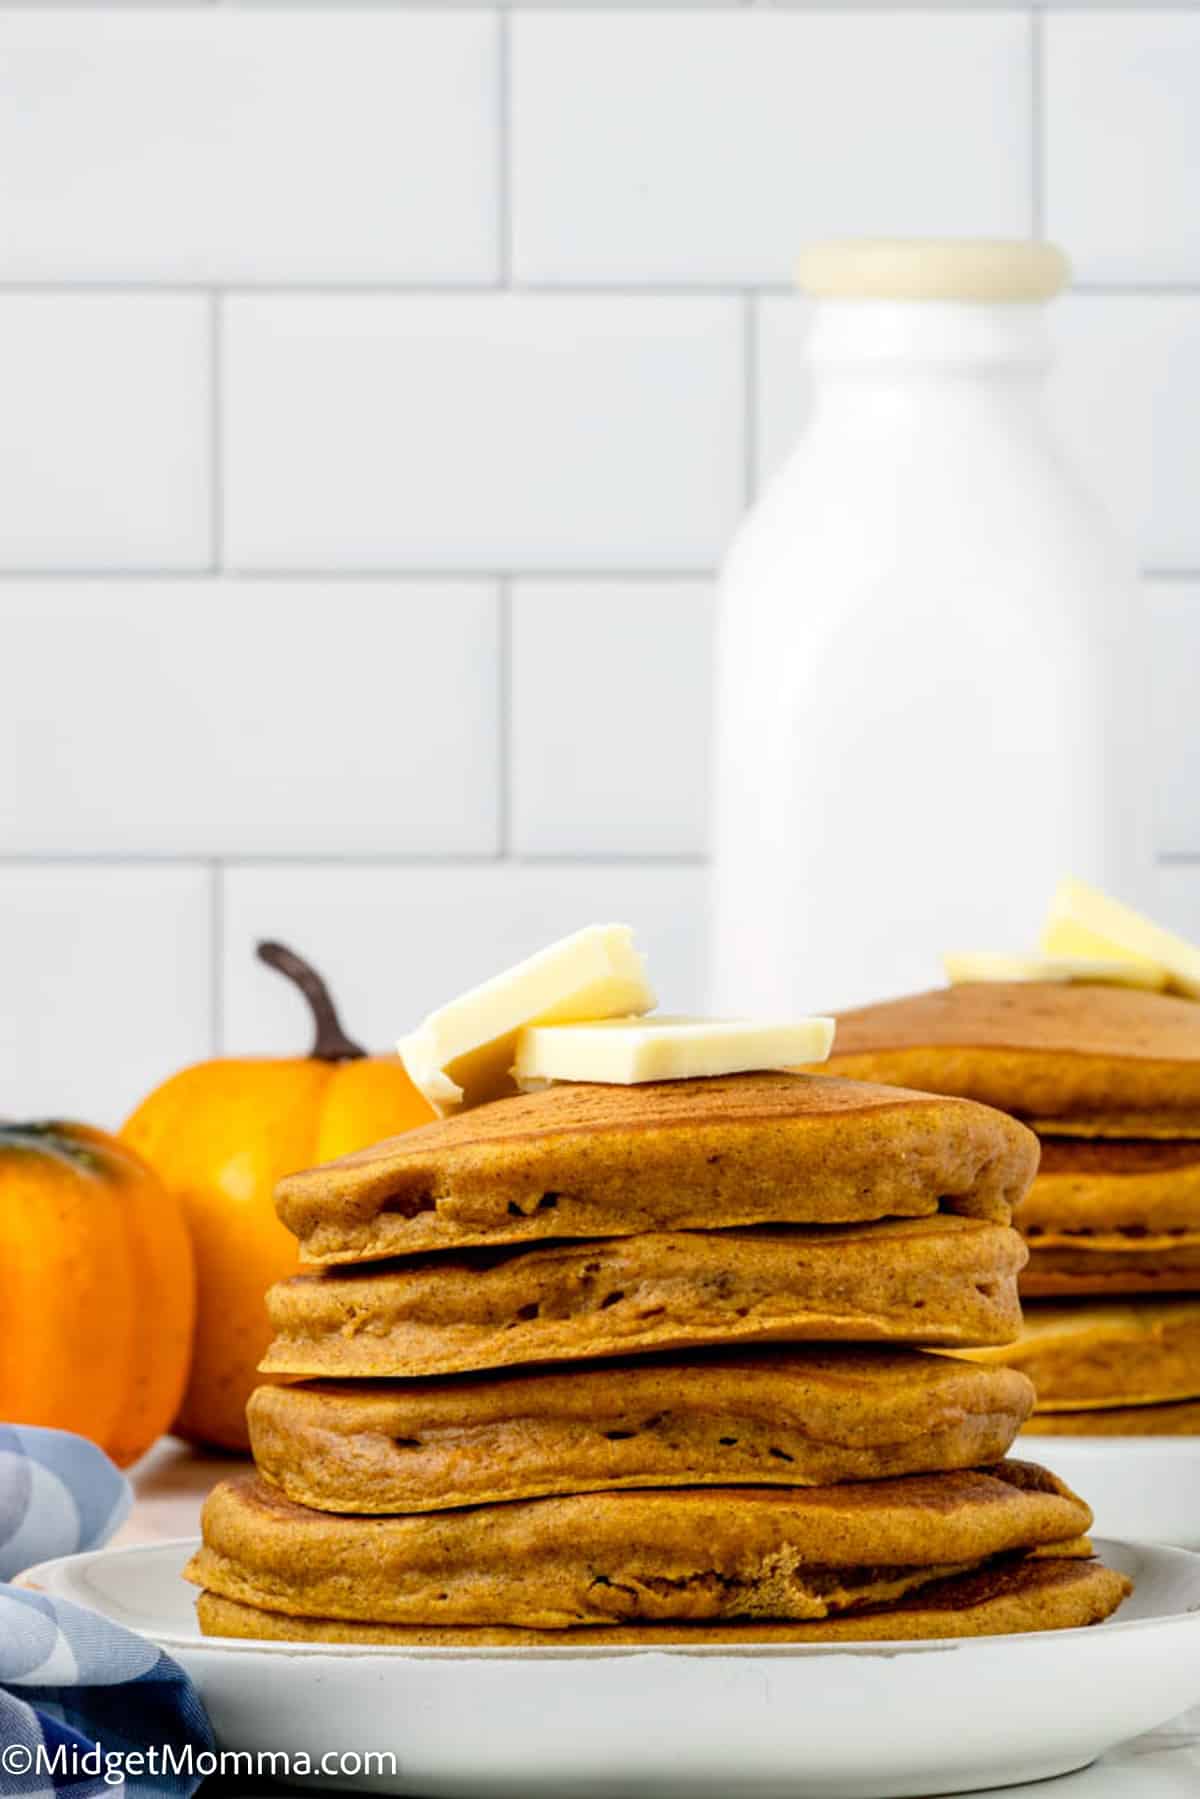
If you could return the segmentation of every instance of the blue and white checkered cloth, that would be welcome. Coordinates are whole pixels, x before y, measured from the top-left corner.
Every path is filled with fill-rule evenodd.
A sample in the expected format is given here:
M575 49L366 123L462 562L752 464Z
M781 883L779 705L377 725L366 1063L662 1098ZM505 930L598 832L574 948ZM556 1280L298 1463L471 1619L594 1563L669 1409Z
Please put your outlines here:
M83 1608L0 1582L0 1799L110 1799L124 1788L140 1799L184 1799L200 1781L189 1769L196 1756L213 1748L212 1732L199 1697L183 1669L148 1640ZM100 1546L124 1520L132 1501L128 1482L96 1446L66 1432L0 1425L0 1575L4 1582L35 1562Z

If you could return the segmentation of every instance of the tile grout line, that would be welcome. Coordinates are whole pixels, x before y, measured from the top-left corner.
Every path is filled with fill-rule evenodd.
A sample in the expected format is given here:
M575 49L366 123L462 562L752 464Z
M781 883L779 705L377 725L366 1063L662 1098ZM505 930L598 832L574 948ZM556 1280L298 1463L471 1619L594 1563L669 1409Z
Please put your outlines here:
M223 572L225 511L224 494L224 319L223 297L220 290L213 290L210 299L210 370L209 427L211 438L209 449L210 509L210 525L212 570L215 576Z
M398 870L495 870L499 862L494 852L432 853L318 852L238 853L214 857L203 852L131 852L109 851L55 852L0 852L0 871L18 869L190 868L207 870L211 883L209 911L210 927L224 948L224 877L238 870L266 870L284 868ZM666 868L707 866L708 857L703 851L655 855L638 852L544 853L509 855L503 865L513 869L580 866Z
M654 855L640 852L529 852L504 858L502 863L489 853L370 853L308 852L241 854L217 858L186 852L145 853L88 851L75 853L0 852L0 870L69 870L203 868L210 878L209 921L214 944L210 986L214 1044L218 1044L224 1024L223 990L220 978L225 936L224 879L230 872L286 869L400 871L488 871L503 866L514 871L569 868L704 869L712 858L704 851ZM1200 867L1200 850L1157 849L1153 854L1153 866L1175 868Z
M224 869L221 861L214 859L209 861L209 891L210 976L209 980L210 1052L215 1058L224 1051L224 1007L223 984L225 926L224 905Z
M1042 13L1035 8L1029 14L1031 155L1030 160L1031 193L1030 197L1031 235L1036 240L1045 236L1045 143L1044 38Z
M492 566L439 568L405 565L371 569L337 567L240 569L227 567L198 569L105 567L79 568L0 568L0 588L17 583L89 583L114 581L202 586L211 585L217 580L245 584L290 584L343 583L349 585L391 584L399 586L443 583L481 586L505 581L598 584L618 582L709 583L718 571L718 563L685 567L617 565L534 567ZM1174 567L1141 565L1138 576L1151 582L1200 582L1200 564Z
M497 779L497 860L511 861L513 738L512 677L512 582L507 576L499 579L497 595L498 612L497 696L498 704Z
M511 96L511 40L510 15L505 8L496 14L496 61L497 65L496 118L497 150L497 278L500 291L510 291L512 283L513 237L511 142L512 101Z
M749 508L755 500L758 486L758 394L759 360L758 305L755 296L747 294L743 302L743 376L744 388L742 414L744 507Z
M149 300L169 296L209 298L217 291L223 300L234 298L281 300L379 298L391 300L472 298L486 303L506 294L528 298L630 302L795 297L795 284L785 281L687 279L679 276L657 280L625 276L613 279L567 280L517 279L502 287L495 282L416 279L317 281L300 278L290 283L224 281L219 289L189 281L101 280L87 278L51 280L0 280L0 301L7 297L59 297L85 300L99 295ZM1147 299L1200 296L1200 279L1091 280L1084 278L1072 282L1072 292L1097 297Z
M43 582L52 583L113 581L174 583L197 585L212 584L215 579L246 584L265 583L429 584L441 582L485 585L506 579L587 582L635 581L646 582L706 581L712 578L716 564L646 568L629 564L502 569L493 564L470 567L433 568L417 565L398 565L369 569L332 566L326 567L245 569L222 567L219 572L209 567L197 569L105 567L79 568L0 568L0 590L6 583Z

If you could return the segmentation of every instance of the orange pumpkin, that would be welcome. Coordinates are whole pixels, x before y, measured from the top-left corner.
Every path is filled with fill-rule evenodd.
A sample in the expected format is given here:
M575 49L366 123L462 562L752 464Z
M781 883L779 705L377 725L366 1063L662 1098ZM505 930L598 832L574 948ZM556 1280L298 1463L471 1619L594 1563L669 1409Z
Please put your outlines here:
M323 1162L428 1121L434 1115L395 1057L369 1057L343 1033L327 989L315 971L279 944L259 944L259 958L295 981L310 1003L316 1027L315 1043L307 1058L220 1059L187 1067L153 1092L128 1119L121 1135L150 1162L184 1206L196 1257L198 1296L191 1374L174 1429L191 1440L237 1450L249 1447L244 1411L270 1336L263 1301L266 1288L298 1267L297 1245L274 1214L273 1189L283 1174Z
M121 1466L136 1460L171 1423L186 1384L194 1315L193 1257L183 1211L148 1165L132 1149L86 1124L55 1122L0 1124L0 1278L3 1282L4 1329L0 1335L0 1420L72 1430L94 1440Z

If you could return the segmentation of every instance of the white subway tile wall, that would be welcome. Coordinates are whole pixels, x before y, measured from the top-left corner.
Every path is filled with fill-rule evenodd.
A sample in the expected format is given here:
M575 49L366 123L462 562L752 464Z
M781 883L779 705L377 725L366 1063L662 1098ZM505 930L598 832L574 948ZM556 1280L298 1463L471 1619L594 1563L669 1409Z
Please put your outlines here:
M30 855L171 856L496 855L500 842L499 602L495 586L484 582L192 581L103 580L0 582L0 642L17 647L28 668L48 672L52 710L12 704L0 726L6 752L0 763L0 829L9 848Z
M388 1044L404 1020L414 1020L455 993L588 921L635 919L660 1001L671 1010L686 1010L700 984L706 901L704 870L698 864L615 862L532 864L497 863L430 866L235 864L224 872L222 1039L234 1052L288 1052L307 1047L301 1001L278 977L255 962L254 943L272 935L294 943L336 976L346 1029L373 1045Z
M233 569L331 569L710 568L736 521L743 495L742 319L736 298L607 296L484 294L240 296L223 302L223 458L226 477L225 553Z
M0 10L0 166L21 169L22 179L0 184L0 279L79 282L443 281L488 284L497 274L496 21L485 13L459 13L437 18L378 10L348 23L337 11L270 16L208 9L162 15L104 8L85 13Z
M806 306L788 291L795 250L814 233L1052 234L1074 255L1077 290L1055 309L1054 426L1141 547L1154 695L1136 694L1154 756L1155 887L1165 921L1200 936L1200 224L1200 5L826 5L799 0L428 0L159 0L0 4L0 165L21 178L0 183L0 934L0 1082L7 1112L75 1113L112 1124L175 1065L210 1053L302 1050L308 1030L295 995L252 956L258 937L290 940L332 979L352 1033L383 1047L433 1003L583 921L628 918L644 940L666 1005L703 1003L712 582L728 533L804 422Z
M0 865L0 1067L3 1071L5 1116L74 1118L94 1123L119 1122L139 1096L162 1078L164 1071L211 1053L216 935L215 875L201 864L181 860L171 866L75 862Z
M669 579L661 581L580 582L526 581L514 585L512 605L512 846L518 856L700 856L706 848L712 652L712 592L706 584Z
M511 26L514 276L532 283L785 282L802 241L831 234L1026 235L1032 223L1029 24L1019 11L980 15L775 13L750 20L738 14L632 13L515 13ZM921 104L896 68L921 69Z
M211 303L199 295L73 292L6 292L0 284L0 570L201 569L212 563Z

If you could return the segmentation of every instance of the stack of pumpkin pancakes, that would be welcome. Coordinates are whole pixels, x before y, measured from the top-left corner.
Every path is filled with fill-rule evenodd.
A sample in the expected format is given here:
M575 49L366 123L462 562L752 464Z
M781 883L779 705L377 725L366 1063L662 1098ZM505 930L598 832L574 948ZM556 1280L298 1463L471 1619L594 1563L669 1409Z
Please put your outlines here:
M1105 985L977 982L844 1013L829 1066L846 1075L917 1084L932 1091L969 1096L1026 1120L1042 1138L1040 1171L1013 1215L1032 1252L1020 1281L1026 1324L1016 1346L980 1352L1028 1372L1038 1388L1037 1413L1026 1429L1046 1434L1190 1434L1200 1429L1200 1004L1175 996Z
M801 1075L753 1074L625 1087L566 1084L491 1103L281 1183L278 1208L313 1266L270 1292L276 1337L263 1368L292 1382L259 1388L248 1410L258 1475L220 1484L205 1506L202 1547L189 1569L209 1635L421 1645L850 1640L964 1635L1087 1624L1110 1614L1129 1584L1090 1557L1088 1507L1043 1469L1003 1459L1034 1398L1020 1372L922 1353L922 1348L1003 1345L1019 1330L1017 1275L1027 1252L1009 1220L1035 1169L1037 1140L1017 1121L971 1102Z

